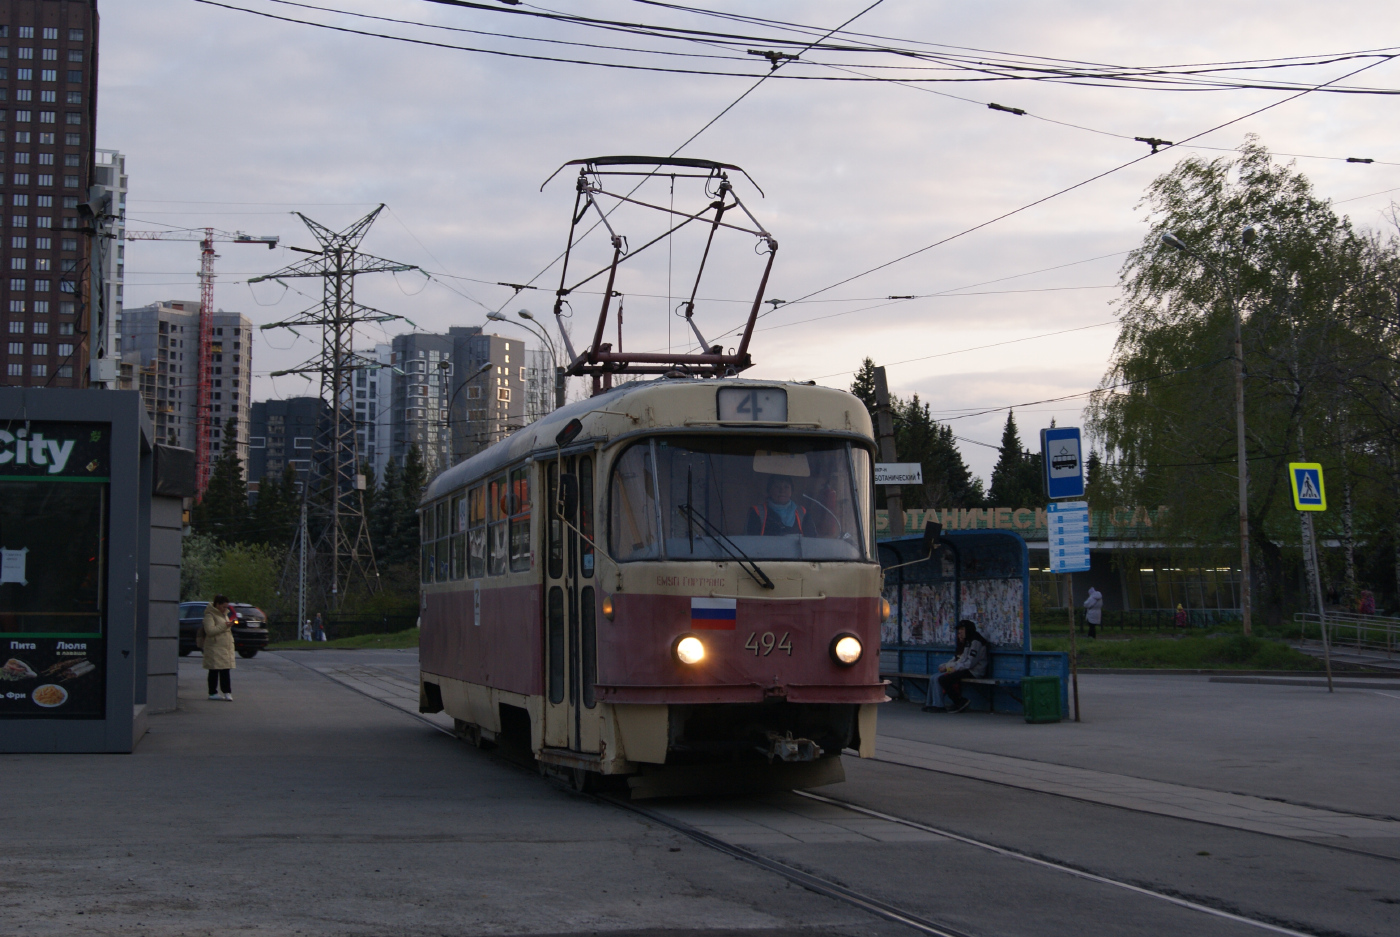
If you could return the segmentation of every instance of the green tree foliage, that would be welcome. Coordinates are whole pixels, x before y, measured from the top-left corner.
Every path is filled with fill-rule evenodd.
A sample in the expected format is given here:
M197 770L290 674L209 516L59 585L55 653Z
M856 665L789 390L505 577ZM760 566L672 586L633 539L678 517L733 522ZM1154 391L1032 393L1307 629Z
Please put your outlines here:
M276 610L282 599L276 594L284 563L285 551L265 544L235 544L224 547L215 563L208 569L203 578L203 594L199 598L206 598L220 593L228 596L232 602L249 603L261 607L270 614Z
M1284 616L1297 575L1299 522L1290 500L1286 462L1321 461L1327 469L1330 511L1320 518L1320 533L1345 537L1348 521L1374 545L1399 529L1396 453L1400 445L1400 409L1396 400L1400 281L1396 241L1354 231L1291 165L1280 165L1252 138L1230 159L1187 158L1151 184L1143 201L1149 229L1142 245L1130 254L1121 272L1120 330L1114 356L1090 409L1089 429L1108 450L1100 487L1121 502L1169 506L1170 525L1159 534L1200 545L1217 545L1225 558L1237 544L1232 301L1243 322L1252 576L1256 608L1272 623ZM1205 260L1172 250L1160 241L1170 231ZM1249 244L1241 233L1252 223L1263 233ZM1340 511L1349 490L1353 511Z
M248 539L253 542L265 543L284 550L290 548L295 536L300 516L301 498L294 469L288 464L280 477L265 476L259 484L258 497L251 513L250 532Z
M891 406L894 422L896 451L900 461L917 462L923 466L924 485L920 486L901 486L905 507L922 509L980 506L984 500L981 480L973 476L956 445L956 439L950 427L935 422L931 417L929 405L916 394L907 402L891 395ZM851 386L850 392L865 404L873 421L876 405L875 380L875 362L866 357ZM877 490L877 506L883 509L885 495L883 486Z
M1009 411L1003 433L997 462L992 471L988 499L992 505L1002 507L1023 507L1039 505L1046 500L1042 479L1041 458L1039 454L1028 451L1022 443L1014 418L1014 413Z
M182 538L182 547L180 601L195 601L206 597L207 590L205 584L209 571L219 562L221 555L221 545L212 535L194 532Z
M229 417L223 432L224 443L220 456L214 463L209 482L203 497L194 507L190 523L194 529L227 543L244 542L250 535L248 497L242 466L235 443L237 424L235 418Z
M386 465L383 479L377 487L372 500L367 503L368 526L378 565L382 568L390 564L390 549L402 497L402 473L395 458L391 457Z
M412 445L402 470L392 458L386 466L383 482L377 487L369 512L371 537L382 577L386 568L411 564L416 573L418 559L419 529L416 510L426 482L426 471L418 448Z

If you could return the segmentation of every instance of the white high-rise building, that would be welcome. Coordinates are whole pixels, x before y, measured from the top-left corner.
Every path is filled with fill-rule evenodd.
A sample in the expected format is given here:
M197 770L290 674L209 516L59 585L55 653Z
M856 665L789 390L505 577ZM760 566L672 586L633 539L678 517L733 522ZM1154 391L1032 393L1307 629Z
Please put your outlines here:
M133 367L159 442L194 449L198 375L199 301L187 300L159 302L123 312L121 342L123 362ZM237 419L237 452L246 469L251 376L252 324L242 313L219 311L212 317L211 382L211 461L217 459L228 441L222 438L226 422L231 416Z
M97 348L105 349L107 357L122 359L122 349L120 343L124 278L124 249L125 213L128 185L124 154L116 150L97 149L93 176L95 183L107 187L112 193L112 211L116 218L112 225L113 238L103 260L102 280L104 284L105 334L101 336L90 336L90 346L95 357Z

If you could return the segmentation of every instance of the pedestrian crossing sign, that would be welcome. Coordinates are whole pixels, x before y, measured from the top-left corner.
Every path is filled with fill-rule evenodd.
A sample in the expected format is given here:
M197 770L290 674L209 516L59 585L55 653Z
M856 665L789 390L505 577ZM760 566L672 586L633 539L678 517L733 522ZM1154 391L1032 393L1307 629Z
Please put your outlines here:
M1289 471L1292 491L1295 508L1299 511L1326 511L1326 501L1322 466L1318 463L1289 463Z

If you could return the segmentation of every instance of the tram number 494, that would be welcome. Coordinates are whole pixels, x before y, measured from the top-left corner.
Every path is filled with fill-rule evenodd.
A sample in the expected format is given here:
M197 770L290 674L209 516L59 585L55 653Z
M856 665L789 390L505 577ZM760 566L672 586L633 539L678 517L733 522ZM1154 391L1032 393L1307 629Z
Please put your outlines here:
M792 655L793 648L790 639L790 632L784 632L780 637L771 631L762 633L752 632L743 648L753 651L756 656L769 656L775 649L785 651L788 656Z

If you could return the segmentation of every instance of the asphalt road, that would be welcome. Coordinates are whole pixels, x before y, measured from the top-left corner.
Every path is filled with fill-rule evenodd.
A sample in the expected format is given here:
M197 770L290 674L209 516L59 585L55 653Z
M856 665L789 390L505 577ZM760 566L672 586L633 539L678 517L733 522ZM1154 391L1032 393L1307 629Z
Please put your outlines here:
M404 709L417 657L413 652L313 651L239 660L232 703L206 701L198 657L183 659L181 709L151 719L151 731L132 756L6 756L0 763L0 809L7 847L0 856L0 933L410 935L507 934L906 934L915 932L727 855L646 817L568 791L513 763L450 738ZM791 795L651 803L664 816L967 935L1200 934L1278 933L978 846L987 843L1294 931L1321 934L1400 934L1400 872L1394 744L1400 700L1348 691L1331 697L1290 687L1209 684L1198 678L1094 677L1082 686L1086 723L1032 727L1008 717L927 715L893 704L881 717L889 751L966 756L956 771L847 758L848 781L817 793L977 841L971 843ZM1268 834L1253 830L1261 804L1278 803L1282 823L1305 807L1322 820ZM1019 787L975 775L988 765L1016 767ZM1119 794L1136 782L1159 812L1133 808ZM1202 822L1200 803L1220 812L1217 821Z

